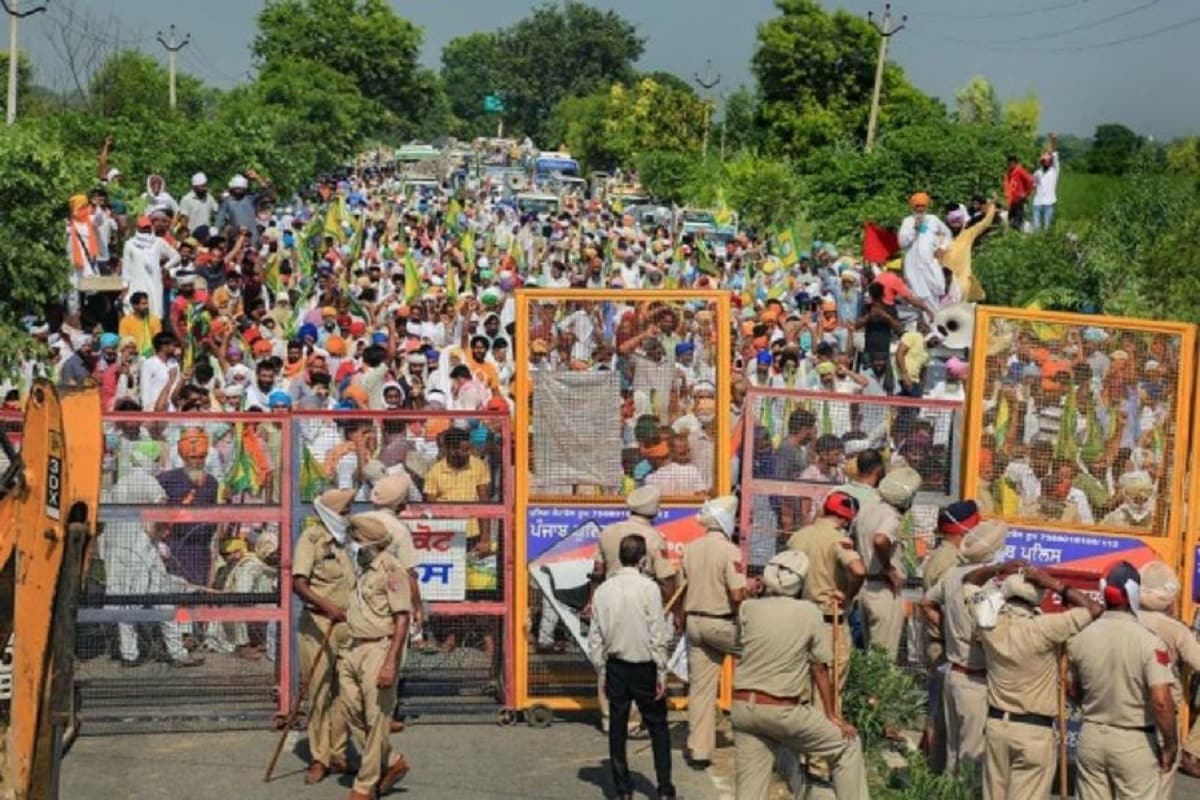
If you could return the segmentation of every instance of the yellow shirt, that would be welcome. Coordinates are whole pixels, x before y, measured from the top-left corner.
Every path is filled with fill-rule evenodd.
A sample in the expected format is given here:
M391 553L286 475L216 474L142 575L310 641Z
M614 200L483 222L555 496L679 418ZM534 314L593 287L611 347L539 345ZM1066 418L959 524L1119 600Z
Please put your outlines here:
M907 348L904 360L905 371L909 379L915 382L920 382L921 372L929 360L929 355L926 349L924 337L918 331L908 331L901 336L900 343Z
M424 494L427 500L433 502L462 503L479 503L479 487L487 485L491 479L486 463L472 454L466 467L462 469L453 469L445 459L438 460L429 470L425 478ZM467 523L466 535L470 538L478 537L480 531L477 519L470 519Z
M127 314L119 321L118 332L120 338L131 337L137 342L138 354L143 355L153 354L153 346L152 341L154 336L161 332L162 328L161 320L157 317L152 315L142 318L132 314Z

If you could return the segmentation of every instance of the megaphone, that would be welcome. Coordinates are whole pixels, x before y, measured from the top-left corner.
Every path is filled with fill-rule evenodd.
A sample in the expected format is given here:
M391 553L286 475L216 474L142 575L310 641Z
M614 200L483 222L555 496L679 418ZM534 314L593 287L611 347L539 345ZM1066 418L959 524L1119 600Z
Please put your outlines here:
M975 309L973 304L967 303L959 303L947 307L939 311L934 320L933 326L941 340L942 346L948 349L956 350L970 348L973 338Z

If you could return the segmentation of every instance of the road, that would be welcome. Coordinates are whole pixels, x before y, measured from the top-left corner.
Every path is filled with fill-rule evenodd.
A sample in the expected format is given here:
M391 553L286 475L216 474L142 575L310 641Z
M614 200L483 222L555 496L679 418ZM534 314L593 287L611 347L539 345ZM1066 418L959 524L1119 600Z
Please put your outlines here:
M293 747L284 752L272 783L262 783L262 775L276 739L268 731L240 731L215 734L179 734L82 737L64 760L61 797L71 800L209 800L214 797L259 800L342 800L349 794L350 780L339 775L311 788L302 783L305 762ZM549 729L537 730L522 725L506 728L488 724L445 725L419 724L392 739L413 764L413 770L388 797L407 800L572 800L613 796L606 759L606 739L593 724L558 720ZM681 755L687 724L679 719L672 721L675 781L681 800L735 800L732 781L733 753L727 730L721 730L714 766L704 773L687 768ZM630 742L630 760L641 797L651 796L653 773L648 740L642 739ZM1179 775L1173 795L1174 800L1200 796L1200 781ZM771 800L787 796L777 786Z

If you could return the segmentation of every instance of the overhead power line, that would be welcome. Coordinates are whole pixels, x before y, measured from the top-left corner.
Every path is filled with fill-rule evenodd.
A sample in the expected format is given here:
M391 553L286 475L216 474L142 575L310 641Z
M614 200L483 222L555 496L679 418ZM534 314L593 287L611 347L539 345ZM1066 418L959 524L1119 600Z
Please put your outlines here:
M1075 45L1055 47L1006 47L999 45L981 44L977 42L939 36L936 41L943 43L951 43L993 52L1023 54L1056 54L1081 52L1117 46L1128 43L1143 40L1191 26L1200 23L1200 15L1181 21L1136 34L1105 41Z
M1038 14L1051 12L1082 5L1088 0L1069 0L1069 1L1041 8L992 12L980 14L962 14L953 12L929 11L922 11L912 12L911 16L922 17L937 17L945 19L966 20L983 20L1020 17L1027 17Z
M960 42L981 45L1040 41L1070 34L1099 27L1119 19L1138 13L1158 4L1162 0L1149 0L1138 6L1124 10L1096 20L1059 30L1046 31L1025 36L1011 37L1001 40L992 39L986 40L959 40Z

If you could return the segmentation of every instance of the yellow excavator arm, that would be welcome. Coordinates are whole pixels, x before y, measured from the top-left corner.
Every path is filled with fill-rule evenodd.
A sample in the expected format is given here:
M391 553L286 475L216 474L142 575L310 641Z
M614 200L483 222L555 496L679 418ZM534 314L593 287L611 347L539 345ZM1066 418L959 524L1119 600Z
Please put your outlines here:
M94 386L57 392L52 383L39 379L31 388L26 406L19 454L5 439L2 443L9 461L0 486L0 644L13 637L12 694L0 758L0 798L19 800L54 800L57 796L58 763L74 726L73 677L76 609L91 545L98 530L96 523L104 442L99 389Z

